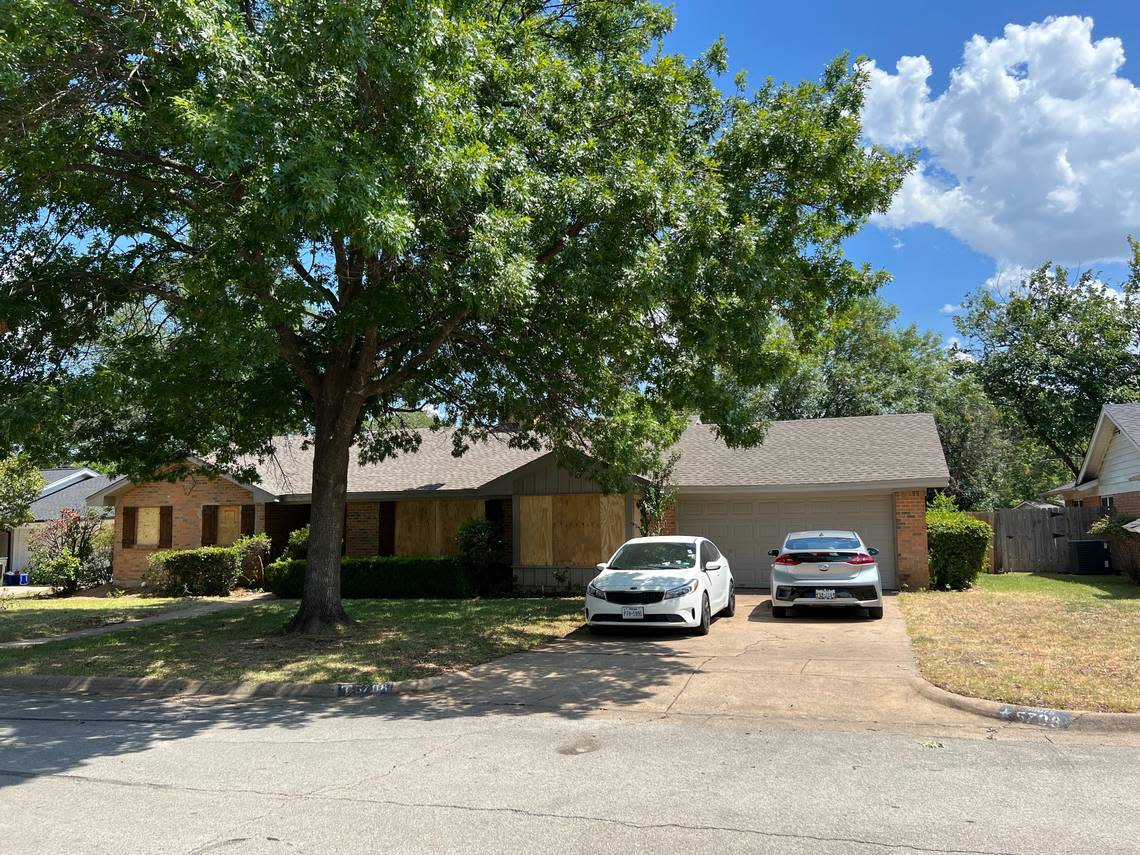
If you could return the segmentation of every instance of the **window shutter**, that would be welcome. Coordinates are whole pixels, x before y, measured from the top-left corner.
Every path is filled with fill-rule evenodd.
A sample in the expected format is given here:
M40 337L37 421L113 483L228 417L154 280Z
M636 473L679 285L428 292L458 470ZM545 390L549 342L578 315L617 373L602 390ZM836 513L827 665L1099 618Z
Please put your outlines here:
M255 520L255 506L252 504L244 504L241 510L241 532L243 536L249 536L254 534Z
M122 547L127 548L134 547L136 542L137 522L137 507L131 506L122 508Z
M216 545L218 534L218 505L202 505L202 527L201 544L204 546Z
M161 506L159 514L159 538L158 547L168 549L172 546L172 526L173 506Z
M385 556L395 555L395 502L380 502L379 507L379 532L378 555Z

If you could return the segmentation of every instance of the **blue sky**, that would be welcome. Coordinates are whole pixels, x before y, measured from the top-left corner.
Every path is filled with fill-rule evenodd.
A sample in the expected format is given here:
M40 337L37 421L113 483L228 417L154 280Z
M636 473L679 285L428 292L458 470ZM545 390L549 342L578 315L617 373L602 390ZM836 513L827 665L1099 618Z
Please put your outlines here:
M876 112L864 114L873 141L889 145L917 145L923 152L924 172L892 210L889 221L869 226L847 246L851 257L888 269L896 278L882 293L902 309L902 319L950 336L954 333L950 308L1001 270L1015 280L1021 268L1045 260L1045 253L1066 264L1104 271L1104 279L1119 281L1127 270L1110 256L1123 257L1126 233L1140 234L1140 87L1140 17L1135 2L1086 2L1081 4L966 2L829 2L761 3L754 0L676 0L677 25L667 47L693 57L721 34L726 37L732 70L748 69L750 81L815 79L829 60L844 50L873 59L880 72L872 81ZM982 37L971 59L964 58L964 46L975 34ZM960 66L968 73L951 88L951 71ZM896 62L905 56L926 58L896 70ZM924 82L929 91L915 96L914 86ZM1026 28L1005 36L1009 23ZM1091 33L1077 18L1093 18Z

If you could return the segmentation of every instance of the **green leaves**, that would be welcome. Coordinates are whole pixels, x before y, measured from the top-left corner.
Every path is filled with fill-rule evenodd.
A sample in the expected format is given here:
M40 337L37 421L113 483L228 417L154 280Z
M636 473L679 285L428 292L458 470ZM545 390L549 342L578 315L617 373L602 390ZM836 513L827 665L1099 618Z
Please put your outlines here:
M1140 246L1132 241L1133 263L1131 277L1116 290L1110 289L1088 270L1072 283L1064 267L1041 266L1007 296L980 291L965 302L965 313L955 320L959 331L969 338L970 369L994 403L1013 414L1024 433L1049 449L1076 476L1101 408L1106 403L1140 400Z
M0 404L1 438L75 449L135 474L190 448L223 462L266 452L275 433L313 431L318 412L334 412L380 456L408 446L392 411L436 407L461 427L460 444L507 424L520 444L550 444L569 456L589 448L612 484L650 467L690 412L699 412L732 442L757 442L765 416L762 389L787 367L790 346L770 344L771 329L786 323L808 342L824 318L880 285L884 275L854 266L842 256L841 242L890 200L910 162L858 142L864 77L841 56L816 81L725 97L716 84L729 65L723 40L692 61L663 50L673 11L648 2L381 2L377 0L267 0L248 7L226 0L160 0L79 8L65 0L10 0L0 48L0 173L6 182L4 246L34 258L8 284L0 314L14 323L1 342L30 366ZM48 425L47 383L68 414ZM92 307L76 327L73 307Z
M44 483L37 469L27 456L17 455L0 460L0 528L12 529L32 521L29 506L44 488Z

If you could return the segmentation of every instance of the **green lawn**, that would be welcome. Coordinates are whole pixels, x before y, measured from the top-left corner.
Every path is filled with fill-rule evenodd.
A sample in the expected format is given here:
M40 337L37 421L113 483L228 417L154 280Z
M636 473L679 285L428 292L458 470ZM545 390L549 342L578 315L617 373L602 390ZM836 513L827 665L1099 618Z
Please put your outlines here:
M79 630L102 626L108 623L152 615L189 606L196 601L185 598L171 598L127 596L115 598L74 596L60 599L0 599L0 642L51 637Z
M260 602L217 613L85 639L55 642L27 650L0 651L0 673L204 679L232 681L379 682L420 677L466 668L564 636L581 625L581 599L508 599L500 600L349 600L345 606L358 623L325 637L286 636L281 629L297 607L296 601Z
M959 694L1033 706L1106 711L1140 711L1140 587L1121 576L1079 576L1019 573L982 576L974 589L964 592L921 592L901 594L900 599L922 673L932 683Z

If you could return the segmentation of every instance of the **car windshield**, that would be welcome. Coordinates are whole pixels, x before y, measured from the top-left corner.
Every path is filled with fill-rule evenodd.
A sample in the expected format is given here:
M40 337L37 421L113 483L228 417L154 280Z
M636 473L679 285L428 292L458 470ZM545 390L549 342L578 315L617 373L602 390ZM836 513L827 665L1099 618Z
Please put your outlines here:
M691 568L696 563L696 547L694 543L674 542L627 543L618 552L608 566L611 569L625 570L632 569L658 569L667 570Z
M860 546L860 542L855 538L839 536L816 536L812 537L789 538L785 545L785 549L789 551L841 550L857 550Z

